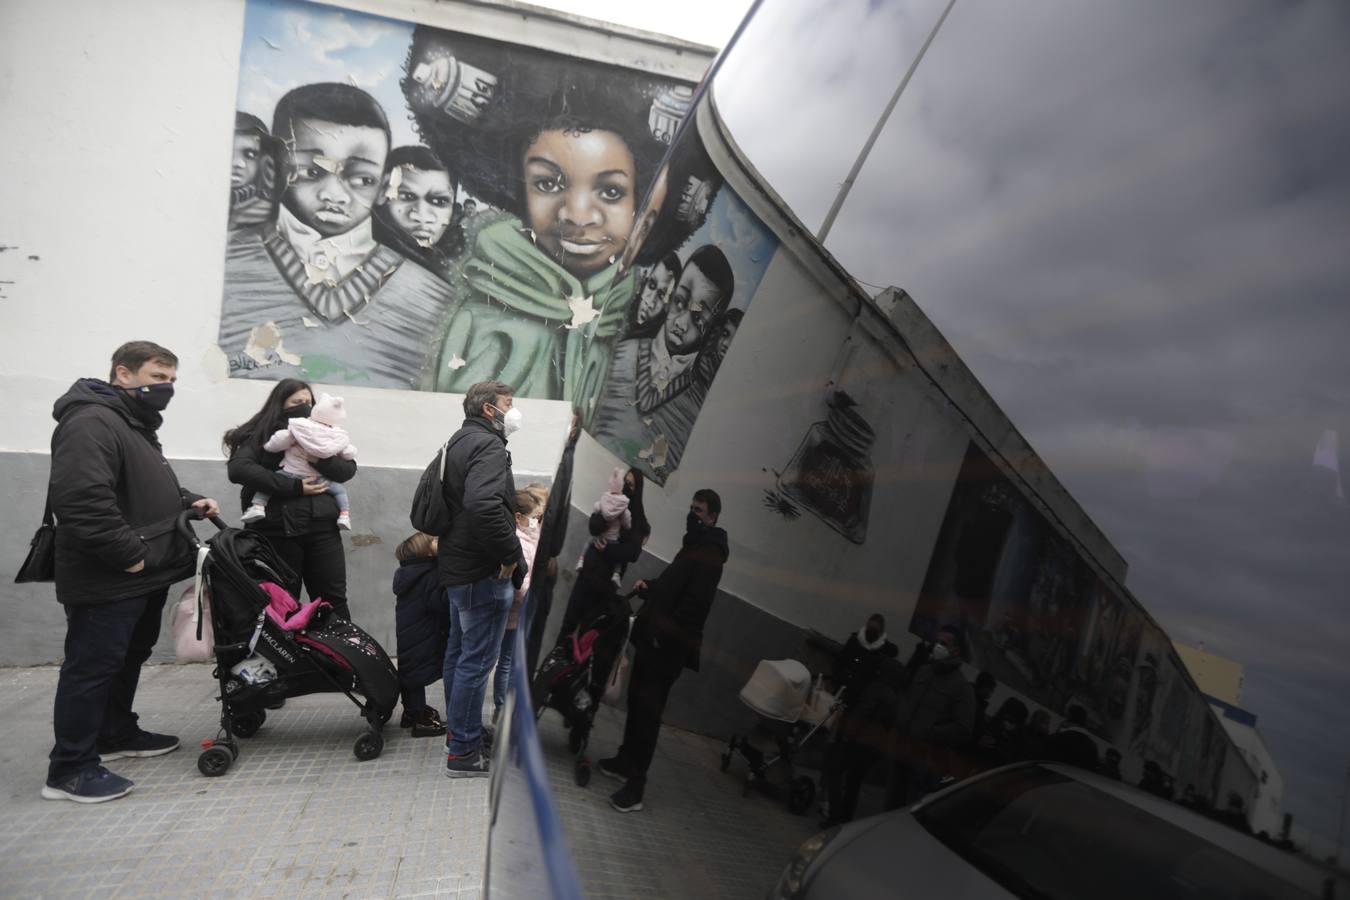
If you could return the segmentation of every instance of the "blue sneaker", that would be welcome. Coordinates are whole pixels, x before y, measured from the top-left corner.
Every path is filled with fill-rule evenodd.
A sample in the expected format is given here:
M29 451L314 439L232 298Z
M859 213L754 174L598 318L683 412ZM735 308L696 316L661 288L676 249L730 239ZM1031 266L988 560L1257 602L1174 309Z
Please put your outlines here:
M49 780L41 791L41 795L44 799L55 800L67 800L87 804L104 802L120 798L130 793L134 786L132 781L110 772L101 766L94 766L66 778L55 781Z
M123 758L145 758L163 755L178 749L180 742L176 736L158 734L140 731L133 737L115 746L99 747L100 761L104 763Z
M446 774L450 778L484 777L490 776L490 760L478 750L474 750L462 756L447 755Z

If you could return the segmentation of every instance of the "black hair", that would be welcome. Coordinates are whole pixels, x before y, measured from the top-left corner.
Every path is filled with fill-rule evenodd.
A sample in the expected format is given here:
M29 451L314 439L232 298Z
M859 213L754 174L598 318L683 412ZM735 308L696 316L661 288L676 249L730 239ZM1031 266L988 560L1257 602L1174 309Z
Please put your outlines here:
M116 369L121 365L134 373L148 362L156 362L169 367L178 368L178 359L173 352L155 343L148 341L131 341L120 346L112 353L109 379L110 383L116 380Z
M678 83L616 67L419 25L414 30L401 85L420 137L444 159L454 159L465 191L479 201L526 219L524 151L543 131L557 129L578 133L608 131L619 135L632 155L635 169L634 192L645 190L655 181L668 146L653 135L649 121L653 99ZM479 95L468 121L445 112L442 87L420 83L412 77L418 67L449 58L489 73L497 82ZM678 239L646 243L638 262L644 265L677 248L698 226L676 228ZM684 182L671 183L666 205L677 211ZM634 195L635 208L643 197Z
M457 257L463 245L462 211L456 206L446 232L430 247L423 247L403 231L394 218L386 202L378 202L372 211L372 231L376 241L395 250L405 257L417 263L442 279L447 279L451 260ZM404 145L392 150L386 160L385 169L386 175L399 167L409 167L423 171L445 171L450 178L452 198L457 191L458 183L456 173L426 147L415 145Z
M310 384L299 379L286 378L277 382L258 412L244 423L226 431L221 439L225 455L231 456L246 444L253 444L260 447L285 419L284 404L289 397L301 390L308 390L313 398L314 392Z
M387 142L391 142L391 132L385 112L375 98L366 92L349 84L324 82L304 85L287 92L278 102L273 115L272 136L282 140L290 140L293 133L292 123L297 119L306 118L352 126L377 128L383 132Z
M868 621L876 620L883 632L885 629L885 616L878 612L868 616Z
M645 477L641 471L636 468L629 468L628 473L634 476L634 485L630 494L627 490L625 485L625 493L629 498L629 510L631 517L633 529L644 538L650 536L651 528L649 521L645 513L645 507L643 498Z
M695 492L693 496L693 500L698 501L702 501L706 506L709 512L716 518L720 517L722 506L720 497L713 489L700 489Z
M671 147L664 164L667 183L667 191L656 218L634 260L636 265L648 265L684 245L704 224L723 181L703 146L696 121L691 121L676 144Z
M721 311L728 306L733 295L735 284L733 271L723 251L715 244L708 244L697 248L685 264L685 269L692 265L700 270L717 288L719 292L716 310Z
M265 125L260 118L242 111L235 111L235 133L251 133L265 138L270 136Z
M983 686L991 690L997 686L996 678L988 671L981 671L976 678L974 685L977 691Z

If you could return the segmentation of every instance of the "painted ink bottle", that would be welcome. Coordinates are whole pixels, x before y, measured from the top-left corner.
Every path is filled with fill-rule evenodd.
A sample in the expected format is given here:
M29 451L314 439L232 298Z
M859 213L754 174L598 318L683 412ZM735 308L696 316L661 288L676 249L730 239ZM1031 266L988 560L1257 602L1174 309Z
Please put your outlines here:
M832 396L827 418L812 425L778 482L782 492L854 543L863 544L866 538L874 480L874 471L870 456L876 437L875 432L855 407L855 402L841 390Z

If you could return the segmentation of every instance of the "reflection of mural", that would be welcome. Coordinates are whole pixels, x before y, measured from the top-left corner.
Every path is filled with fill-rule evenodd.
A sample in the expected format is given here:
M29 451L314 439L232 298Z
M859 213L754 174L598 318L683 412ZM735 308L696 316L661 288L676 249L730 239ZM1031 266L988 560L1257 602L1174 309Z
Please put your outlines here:
M772 254L777 241L730 190L723 189L701 145L697 130L690 126L674 149L638 219L631 251L638 268L634 274L638 295L614 349L608 376L587 428L607 448L660 484L677 469L695 421ZM672 177L684 186L678 195L663 186ZM686 241L680 238L694 222L700 225ZM681 241L674 252L665 251L672 240Z
M702 223L696 201L711 189L710 181L671 164L658 179L678 201L695 200L663 227L638 228L637 200L656 177L673 128L689 105L689 85L498 41L287 0L248 0L241 70L232 180L232 203L220 337L234 376L275 379L291 375L374 386L462 392L472 382L492 377L514 385L518 396L565 400L592 407L639 281L618 269L621 257L648 267L676 249ZM641 249L628 246L634 233L646 237Z
M854 543L863 544L866 540L874 475L870 453L876 438L874 431L856 408L856 402L844 391L834 390L827 397L827 418L812 425L784 472L777 474L777 488L767 492L766 504L786 518L796 518L796 508L799 504Z

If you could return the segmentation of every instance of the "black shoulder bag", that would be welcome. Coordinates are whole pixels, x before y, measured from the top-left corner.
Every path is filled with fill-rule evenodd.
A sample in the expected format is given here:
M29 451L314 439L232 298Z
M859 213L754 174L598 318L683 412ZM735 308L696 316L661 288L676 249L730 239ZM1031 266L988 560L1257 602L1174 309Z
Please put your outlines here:
M30 550L15 578L15 583L53 582L55 575L55 528L49 491L43 516L43 523L36 531L31 542Z

